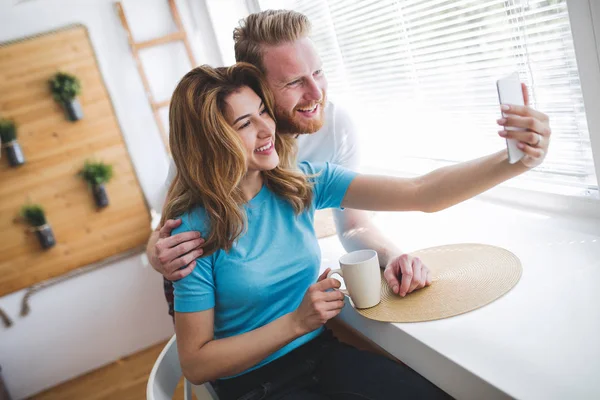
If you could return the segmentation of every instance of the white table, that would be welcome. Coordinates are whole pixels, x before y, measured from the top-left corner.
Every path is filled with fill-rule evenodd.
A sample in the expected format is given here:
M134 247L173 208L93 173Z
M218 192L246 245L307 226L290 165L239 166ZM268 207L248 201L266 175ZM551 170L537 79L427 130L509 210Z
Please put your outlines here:
M375 218L375 223L405 251L453 243L484 243L506 248L518 256L523 264L523 274L518 284L507 295L480 309L455 317L429 322L391 324L365 319L346 304L339 318L456 398L461 399L600 399L600 220L564 218L555 215L523 211L476 199L435 214L411 213L380 213ZM321 240L323 270L328 267L337 268L337 260L344 251L336 236Z

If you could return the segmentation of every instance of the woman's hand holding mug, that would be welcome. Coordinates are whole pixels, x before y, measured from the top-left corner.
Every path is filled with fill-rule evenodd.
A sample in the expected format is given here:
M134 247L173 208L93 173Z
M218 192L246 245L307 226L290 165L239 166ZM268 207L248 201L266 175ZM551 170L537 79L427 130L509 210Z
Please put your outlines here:
M327 269L319 278L317 282L308 288L300 305L293 313L293 319L296 331L301 335L314 331L339 314L344 305L344 294L337 290L329 290L338 288L341 286L340 282L332 278L327 278L330 269Z

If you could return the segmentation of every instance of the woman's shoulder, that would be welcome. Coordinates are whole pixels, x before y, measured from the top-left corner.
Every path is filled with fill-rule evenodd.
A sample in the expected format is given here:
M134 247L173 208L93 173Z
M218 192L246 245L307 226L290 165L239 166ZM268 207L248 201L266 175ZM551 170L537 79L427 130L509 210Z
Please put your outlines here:
M208 216L204 207L198 206L187 211L181 215L176 218L181 220L181 224L171 232L173 234L190 231L194 231L205 232L209 221Z
M306 175L314 175L319 173L328 167L329 162L311 162L304 160L305 161L300 161L298 164L298 168Z
M313 181L319 182L324 182L341 173L343 173L347 170L345 168L336 164L328 162L316 162L302 161L298 163L298 168L307 176Z

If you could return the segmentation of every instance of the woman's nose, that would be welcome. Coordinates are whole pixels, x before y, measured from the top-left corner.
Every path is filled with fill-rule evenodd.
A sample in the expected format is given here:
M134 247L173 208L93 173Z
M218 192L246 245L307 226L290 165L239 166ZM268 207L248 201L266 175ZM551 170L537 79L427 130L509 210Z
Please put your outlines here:
M273 121L269 118L260 118L258 123L257 121L258 131L258 133L260 137L264 137L273 135L275 131L275 125Z

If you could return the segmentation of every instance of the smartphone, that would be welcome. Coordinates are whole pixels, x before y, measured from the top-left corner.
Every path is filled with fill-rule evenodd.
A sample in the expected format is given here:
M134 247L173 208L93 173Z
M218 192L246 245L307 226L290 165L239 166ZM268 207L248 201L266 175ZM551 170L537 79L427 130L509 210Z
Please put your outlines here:
M499 100L500 104L505 104L524 105L524 99L520 80L517 71L496 81ZM506 139L509 163L513 164L521 160L524 154L517 146L518 141L514 139ZM522 131L527 130L523 128L506 127L505 130ZM504 112L502 112L502 117L506 116Z

